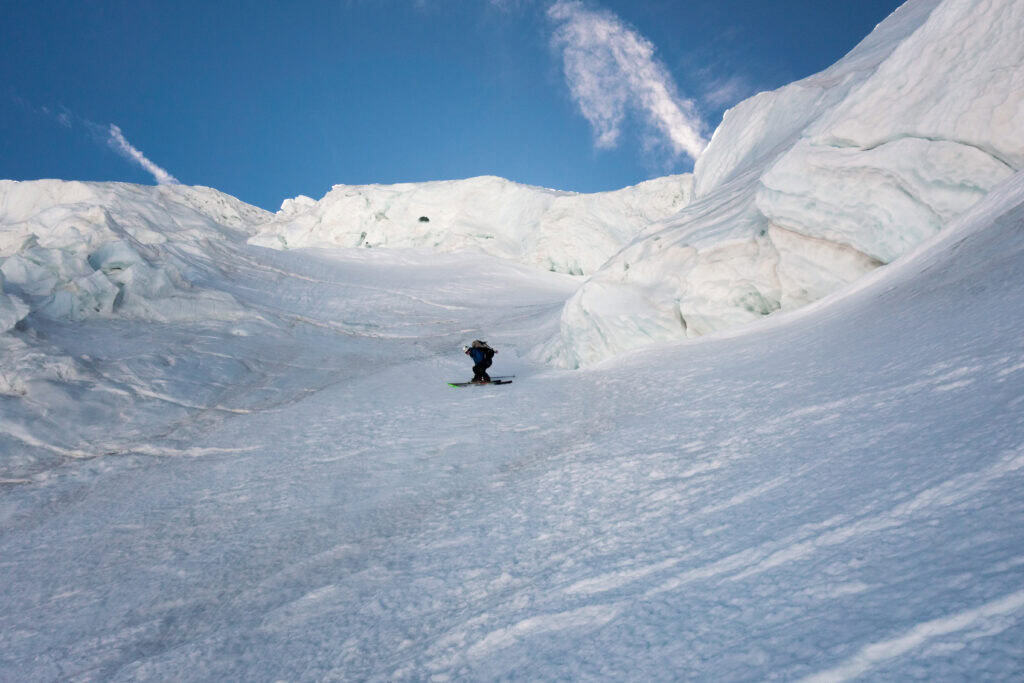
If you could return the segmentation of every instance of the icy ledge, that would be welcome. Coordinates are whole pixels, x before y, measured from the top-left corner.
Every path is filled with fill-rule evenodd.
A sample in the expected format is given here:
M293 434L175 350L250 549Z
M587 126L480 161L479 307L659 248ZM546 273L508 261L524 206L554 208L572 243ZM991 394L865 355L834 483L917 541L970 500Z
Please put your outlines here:
M795 308L825 296L936 234L1024 164L1024 3L1008 0L910 0L845 57L826 71L772 92L758 94L729 111L694 170L694 201L679 214L644 234L606 263L564 306L559 336L537 351L546 359L568 367L584 366L649 343L697 336L741 325L777 311Z

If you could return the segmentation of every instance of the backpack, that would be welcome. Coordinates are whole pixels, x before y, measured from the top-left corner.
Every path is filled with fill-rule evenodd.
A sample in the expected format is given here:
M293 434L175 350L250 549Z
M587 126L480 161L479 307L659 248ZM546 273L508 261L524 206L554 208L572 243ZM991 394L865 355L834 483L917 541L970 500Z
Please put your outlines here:
M478 340L474 340L471 345L471 348L479 348L484 350L486 360L491 360L496 351L488 345L487 341Z

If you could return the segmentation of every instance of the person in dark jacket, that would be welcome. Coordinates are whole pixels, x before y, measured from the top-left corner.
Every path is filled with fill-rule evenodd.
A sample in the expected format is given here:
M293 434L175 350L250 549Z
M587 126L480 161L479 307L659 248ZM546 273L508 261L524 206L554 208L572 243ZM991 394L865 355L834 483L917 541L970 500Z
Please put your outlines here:
M485 370L491 366L493 355L498 352L492 348L484 341L478 340L474 340L470 346L463 346L463 352L470 356L474 363L473 369L474 375L472 382L481 383L491 382L491 379Z

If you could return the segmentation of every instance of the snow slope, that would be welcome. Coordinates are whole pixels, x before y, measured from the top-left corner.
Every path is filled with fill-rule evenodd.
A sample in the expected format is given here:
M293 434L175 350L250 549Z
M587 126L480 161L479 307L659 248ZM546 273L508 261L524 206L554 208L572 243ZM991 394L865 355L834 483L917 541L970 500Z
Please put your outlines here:
M319 202L297 197L274 216L208 188L44 181L0 184L0 680L508 680L1014 679L1024 653L1024 206L1024 172L1020 172L1021 5L1003 0L912 0L831 70L740 105L729 114L691 177L675 177L603 195L572 195L490 179L335 189ZM484 337L500 350L492 373L517 375L511 386L452 389L444 382L470 376L460 345ZM541 362L536 348L568 365L590 366L573 373ZM587 273L632 240L587 282L564 273Z
M691 200L693 176L686 174L655 179L613 192L578 194L522 185L495 176L453 181L360 186L337 185L318 202L303 196L285 201L273 220L261 226L251 243L274 248L290 248L310 246L377 247L425 247L445 252L473 248L494 255L569 274L589 274L651 223L671 216Z
M1017 174L917 250L838 294L744 330L654 347L576 373L537 365L526 352L552 333L578 279L477 255L397 250L267 250L234 238L210 241L202 251L178 250L197 290L223 292L248 316L165 320L104 315L75 320L34 314L6 336L78 373L28 383L22 395L0 395L0 459L0 680L644 679L1012 679L1024 655L1024 500L1024 174ZM443 381L469 375L459 344L483 336L499 349L494 371L518 375L509 386L451 389Z
M809 303L853 281L938 232L1000 182L1024 167L1024 4L1011 0L911 0L881 24L847 56L825 71L772 92L761 93L728 111L694 170L694 201L662 226L654 226L606 263L565 307L559 337L543 351L546 357L575 368L645 344L706 334Z

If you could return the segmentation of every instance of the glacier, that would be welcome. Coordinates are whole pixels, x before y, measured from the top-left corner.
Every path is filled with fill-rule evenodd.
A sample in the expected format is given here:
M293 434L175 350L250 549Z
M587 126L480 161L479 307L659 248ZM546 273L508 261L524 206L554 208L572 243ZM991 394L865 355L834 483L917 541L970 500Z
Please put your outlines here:
M780 310L790 310L821 298L895 258L940 230L1024 164L1024 5L1013 2L911 0L898 9L845 57L827 70L772 92L760 93L729 110L694 168L694 200L676 216L650 227L600 268L566 305L559 335L542 350L544 357L569 367L584 366L653 342L694 337L743 325Z
M677 213L692 197L692 174L683 174L650 180L621 190L588 194L573 193L529 186L490 176L451 181L360 186L337 185L319 201L303 196L287 200L272 220L258 228L250 243L273 248L287 248L316 246L426 248L444 252L471 249L575 276L591 274L649 224Z
M201 253L208 244L221 238L248 236L252 226L268 213L210 188L169 185L152 188L116 183L67 182L55 180L20 182L0 179L0 270L5 288L19 294L20 314L8 317L2 329L7 331L30 311L52 318L78 320L117 313L119 317L171 320L230 313L231 305L219 293L191 286L189 266L182 255Z
M211 188L49 180L0 182L0 680L679 680L1014 679L1024 656L1024 316L1024 173L1021 169L1022 7L1010 1L911 0L830 70L742 103L728 113L693 172L607 193L581 194L530 187L493 177L396 185L336 186L319 201L300 196L269 213ZM506 387L449 388L472 372L459 347L477 337L499 348L493 372L516 376Z
M557 330L564 301L580 287L579 279L479 253L400 249L268 249L247 243L247 231L194 229L202 249L174 248L192 291L219 292L220 312L200 305L191 318L141 315L116 309L75 319L36 312L2 336L2 373L18 368L0 398L0 680L211 680L683 678L847 680L856 678L1011 679L1018 674L1024 625L1024 504L1018 494L1024 482L1024 173L1017 173L912 252L812 304L724 334L658 345L576 372L537 363L530 350ZM459 345L482 335L499 349L494 371L517 375L511 386L452 389L444 381L470 375ZM102 191L149 194L154 212L165 200L159 189L112 186ZM173 245L181 228L152 224ZM131 260L114 248L94 263Z

